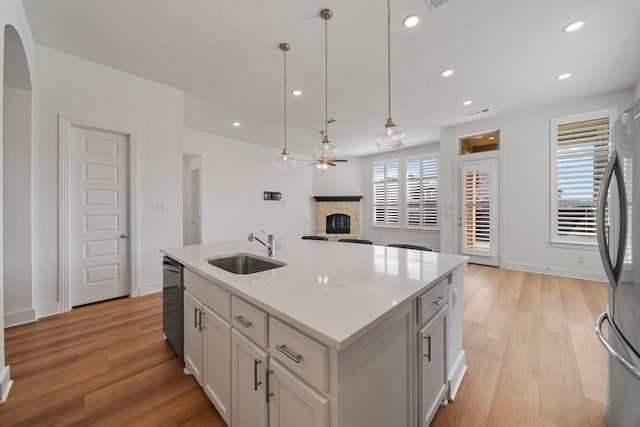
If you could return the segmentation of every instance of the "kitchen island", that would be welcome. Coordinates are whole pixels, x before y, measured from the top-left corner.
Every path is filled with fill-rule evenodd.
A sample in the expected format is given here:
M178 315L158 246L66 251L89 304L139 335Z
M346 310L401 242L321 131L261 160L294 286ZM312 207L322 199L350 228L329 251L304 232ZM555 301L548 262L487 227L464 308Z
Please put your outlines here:
M267 426L293 425L342 427L355 426L412 426L428 424L440 404L454 397L466 369L462 347L462 289L467 257L373 245L301 240L282 242L276 250L274 259L286 265L253 274L235 274L209 264L205 260L242 253L266 258L266 248L255 242L237 241L163 249L163 253L185 265L185 371L195 376L229 426Z

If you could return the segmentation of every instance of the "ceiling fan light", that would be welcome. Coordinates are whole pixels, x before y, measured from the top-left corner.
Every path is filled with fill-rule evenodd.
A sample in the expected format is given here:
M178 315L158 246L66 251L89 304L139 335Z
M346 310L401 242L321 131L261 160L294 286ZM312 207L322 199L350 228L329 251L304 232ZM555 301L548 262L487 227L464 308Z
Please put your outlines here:
M376 135L375 139L378 149L383 150L391 150L400 148L404 146L405 135L404 131L397 129L393 127L386 127L384 130Z

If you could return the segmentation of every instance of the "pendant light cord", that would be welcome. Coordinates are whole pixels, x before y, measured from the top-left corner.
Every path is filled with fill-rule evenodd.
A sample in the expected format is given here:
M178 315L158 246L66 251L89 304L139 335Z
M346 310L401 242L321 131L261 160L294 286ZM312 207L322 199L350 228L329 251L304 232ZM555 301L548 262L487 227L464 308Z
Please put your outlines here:
M284 122L284 147L283 154L287 153L287 95L286 91L287 85L287 65L286 58L287 50L283 50L284 54L284 81L283 88Z
M391 48L390 46L391 42L390 31L391 11L390 4L390 0L387 0L387 44L388 66L388 117L391 118L391 57L390 59L391 52Z
M325 133L323 138L323 142L328 140L328 28L328 19L324 19L325 29L325 89Z

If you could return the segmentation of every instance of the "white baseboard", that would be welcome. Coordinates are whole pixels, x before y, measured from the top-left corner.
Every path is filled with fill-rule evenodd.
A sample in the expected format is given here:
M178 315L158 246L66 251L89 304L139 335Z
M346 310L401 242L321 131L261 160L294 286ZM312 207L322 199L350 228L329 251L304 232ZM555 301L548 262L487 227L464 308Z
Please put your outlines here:
M5 313L4 318L4 327L10 327L33 322L37 320L36 314L36 310L31 309L18 312L10 313Z
M144 285L140 285L138 289L139 291L139 296L147 295L150 294L162 291L162 282L155 282L153 283Z
M449 381L449 400L453 401L461 384L463 378L465 374L467 369L465 355L465 351L461 351L452 368L450 369L449 374L448 383Z
M36 315L38 319L49 316L57 314L60 314L61 307L60 303L50 303L52 304L47 304L42 306L36 307Z
M528 272L544 274L554 275L579 279L593 281L607 282L608 281L604 273L600 273L585 271L559 268L513 263L505 263L504 268L508 269Z
M8 397L10 389L11 389L13 382L10 377L10 366L4 366L0 371L0 403L5 403Z

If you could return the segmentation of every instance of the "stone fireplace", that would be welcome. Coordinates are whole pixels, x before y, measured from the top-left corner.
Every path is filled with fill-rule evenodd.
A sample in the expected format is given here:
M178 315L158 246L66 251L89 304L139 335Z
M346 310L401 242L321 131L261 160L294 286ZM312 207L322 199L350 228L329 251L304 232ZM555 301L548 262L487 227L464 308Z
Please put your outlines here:
M315 196L316 204L316 235L328 237L331 240L338 240L344 238L360 238L360 203L363 196Z

